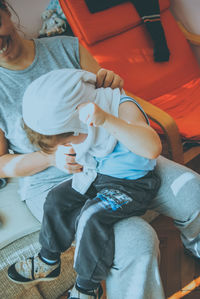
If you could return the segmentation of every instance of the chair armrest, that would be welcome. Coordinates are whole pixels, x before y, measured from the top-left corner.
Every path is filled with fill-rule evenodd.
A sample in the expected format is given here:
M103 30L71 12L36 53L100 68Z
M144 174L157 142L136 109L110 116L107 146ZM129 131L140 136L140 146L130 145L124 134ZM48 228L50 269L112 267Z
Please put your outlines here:
M131 97L135 99L141 106L150 119L160 126L162 129L166 137L169 150L170 153L173 161L183 164L184 160L183 155L183 147L182 147L180 134L177 126L174 120L169 114L152 104L126 91L126 94Z
M177 21L179 27L183 33L186 39L190 41L192 44L200 46L200 35L189 32L180 21Z

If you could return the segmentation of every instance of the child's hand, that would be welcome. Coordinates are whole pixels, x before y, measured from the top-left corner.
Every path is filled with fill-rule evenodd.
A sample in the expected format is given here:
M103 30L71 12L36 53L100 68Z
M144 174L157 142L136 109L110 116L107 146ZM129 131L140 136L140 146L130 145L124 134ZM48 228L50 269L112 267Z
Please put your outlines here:
M97 127L103 125L106 119L106 117L107 113L94 103L85 103L87 104L82 104L78 106L79 115L79 119L84 123L90 126L94 126Z
M72 146L70 145L59 145L57 148L57 149L53 155L54 157L54 166L69 174L77 173L82 171L83 169L82 165L78 164L75 159L76 159L76 154Z
M113 71L102 68L99 70L96 75L96 86L97 88L104 87L104 88L109 87L113 89L115 88L119 88L120 90L123 88L124 82L122 78L118 75L113 72Z

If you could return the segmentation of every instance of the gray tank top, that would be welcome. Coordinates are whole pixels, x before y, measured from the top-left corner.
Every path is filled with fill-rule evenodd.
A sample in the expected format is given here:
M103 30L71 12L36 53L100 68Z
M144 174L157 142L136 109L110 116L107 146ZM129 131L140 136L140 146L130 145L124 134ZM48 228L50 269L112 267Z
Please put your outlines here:
M16 153L29 153L37 150L30 143L22 127L22 100L24 92L27 87L33 80L46 73L52 70L66 68L76 68L80 69L79 56L79 45L77 37L60 36L62 37L55 37L38 39L34 39L35 45L35 50L36 54L33 62L27 69L16 71L10 70L0 67L0 127L8 141L9 149ZM20 179L20 193L22 200L32 198L45 191L51 189L51 187L69 178L67 174L54 167L49 168L32 176L25 177Z

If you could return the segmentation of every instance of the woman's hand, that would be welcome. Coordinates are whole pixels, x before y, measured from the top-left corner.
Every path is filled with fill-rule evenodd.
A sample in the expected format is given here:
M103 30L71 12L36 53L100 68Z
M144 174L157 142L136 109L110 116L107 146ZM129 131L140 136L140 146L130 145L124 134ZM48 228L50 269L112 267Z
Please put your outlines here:
M106 119L107 113L94 103L85 103L78 106L79 115L79 119L84 123L90 126L94 126L97 127L103 125Z
M77 163L75 159L76 159L76 154L72 146L70 145L59 145L56 150L53 154L49 155L51 160L51 165L56 167L69 174L72 174L81 172L83 170L83 166Z
M82 69L93 73L96 74L96 86L97 88L102 87L111 87L112 89L117 88L122 89L123 87L124 82L122 78L118 75L114 73L114 72L100 67L96 60L94 58L89 52L86 48L79 44L80 56L80 65Z
M102 68L100 69L99 69L96 75L96 87L98 88L102 87L106 88L107 87L111 87L112 89L117 88L118 88L121 90L123 88L124 82L122 78L118 75L116 74L112 71Z

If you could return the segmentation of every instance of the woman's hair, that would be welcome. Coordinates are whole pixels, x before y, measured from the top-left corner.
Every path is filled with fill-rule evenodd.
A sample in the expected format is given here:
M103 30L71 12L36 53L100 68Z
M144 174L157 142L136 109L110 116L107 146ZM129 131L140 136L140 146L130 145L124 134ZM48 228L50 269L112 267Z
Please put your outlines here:
M18 27L18 30L22 31L19 29L20 27L20 20L18 15L14 9L9 3L7 0L0 0L0 9L1 9L11 14L11 11L14 13L18 21L17 27Z
M44 135L36 132L31 129L23 122L23 127L26 133L28 138L32 144L36 146L44 152L48 154L50 154L55 150L55 146L59 144L59 143L62 139L73 135L73 132L64 133L55 135Z
M7 0L0 0L0 9L5 10L3 11L8 11L12 10L15 14L17 17L17 14L13 8L8 2Z
M8 10L8 5L6 1L7 0L0 0L0 9L4 10Z

